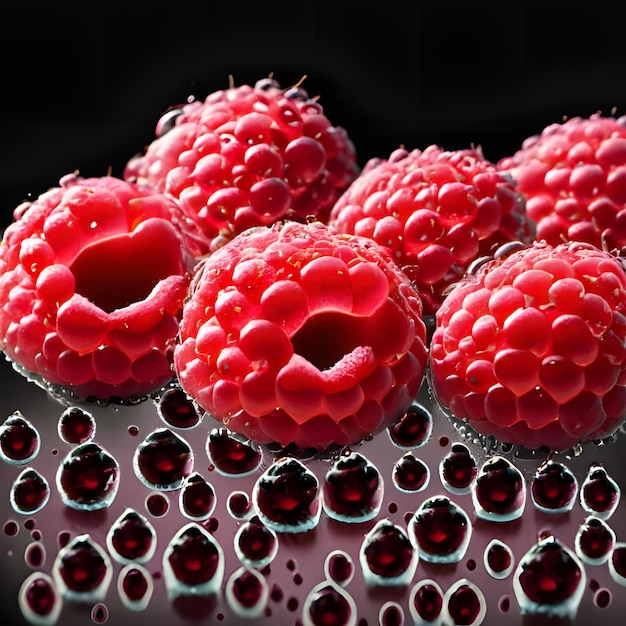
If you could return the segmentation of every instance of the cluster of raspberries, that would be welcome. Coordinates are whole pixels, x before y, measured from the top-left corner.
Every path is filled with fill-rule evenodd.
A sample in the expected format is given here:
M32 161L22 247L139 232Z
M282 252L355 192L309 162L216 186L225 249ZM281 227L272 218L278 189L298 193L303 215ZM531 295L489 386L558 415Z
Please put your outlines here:
M330 122L317 98L309 96L301 82L284 90L271 76L250 85L227 88L169 110L158 121L153 140L127 162L122 178L65 176L57 187L18 207L0 245L0 348L18 370L64 400L130 403L141 401L176 383L208 413L251 441L318 449L353 444L389 426L411 406L430 366L431 389L454 418L468 422L478 433L509 443L562 450L579 442L609 437L622 425L626 412L626 277L620 256L626 252L626 125L623 120L596 115L549 126L511 156L492 163L475 147L447 151L436 145L410 151L400 147L359 167L355 147L344 129ZM429 344L426 328L430 319L434 333Z

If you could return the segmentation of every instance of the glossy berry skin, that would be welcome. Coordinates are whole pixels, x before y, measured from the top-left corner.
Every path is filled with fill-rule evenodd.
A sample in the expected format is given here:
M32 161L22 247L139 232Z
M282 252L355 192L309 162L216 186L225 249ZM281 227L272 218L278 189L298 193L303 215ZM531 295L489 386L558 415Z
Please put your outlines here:
M199 263L182 316L180 342L175 348L174 363L181 386L197 403L231 429L257 443L270 443L320 449L354 443L390 424L406 411L421 385L427 356L425 328L420 302L407 277L397 267L384 249L369 239L340 234L318 221L307 224L290 222L247 230Z
M303 221L311 216L326 222L332 205L359 172L354 145L343 128L331 124L317 98L311 98L301 84L284 90L274 79L261 79L254 85L233 86L209 94L204 101L196 100L166 112L157 124L155 137L144 152L130 159L124 171L124 179L149 185L176 198L184 214L179 224L198 256L212 251L237 234L252 226L269 225L280 219Z
M608 437L616 431L624 419L626 402L626 347L623 340L626 327L626 277L622 265L615 257L588 244L572 243L552 247L544 243L535 243L526 248L488 262L458 283L439 310L430 350L433 389L439 401L457 418L465 420L480 434L494 437L500 441L535 449L543 446L563 451L576 443Z
M512 240L531 241L534 230L525 215L523 199L510 180L498 172L495 165L484 158L480 151L472 149L446 151L432 144L425 151L397 149L386 159L370 159L358 177L338 200L332 210L329 223L342 232L370 237L390 250L395 261L414 281L422 299L425 313L435 313L443 298L443 291L463 275L469 264L477 257L491 254L499 245Z
M527 214L536 224L536 239L555 245L568 241L584 241L610 251L626 249L626 118L617 119L596 114L588 118L574 117L562 123L555 123L544 128L540 134L528 138L516 153L498 162L498 169L511 175L520 191L527 198Z
M69 175L61 179L59 186L18 207L0 245L0 348L17 368L53 392L66 397L114 402L133 402L155 391L172 377L171 349L178 330L178 318L189 281L190 255L186 254L172 222L172 215L177 210L172 199L113 177L87 178Z

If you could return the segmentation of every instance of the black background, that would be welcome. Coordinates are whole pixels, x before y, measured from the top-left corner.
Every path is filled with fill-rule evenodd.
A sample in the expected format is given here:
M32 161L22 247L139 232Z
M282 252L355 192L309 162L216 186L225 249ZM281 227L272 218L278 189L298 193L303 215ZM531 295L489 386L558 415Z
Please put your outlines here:
M351 134L361 163L373 156L387 156L395 147L422 148L434 142L448 149L481 145L486 156L494 161L518 148L525 137L566 116L626 112L626 3L598 0L591 3L574 3L560 0L523 2L438 0L432 2L388 0L377 3L348 0L315 0L283 2L122 2L118 0L74 1L59 2L24 2L0 9L1 106L2 136L0 143L0 219L4 227L10 221L13 208L30 195L36 196L75 169L86 175L121 174L125 161L152 139L157 118L169 106L226 87L231 73L236 84L252 83L271 72L285 88L307 74L305 86L311 95L318 95L328 117Z

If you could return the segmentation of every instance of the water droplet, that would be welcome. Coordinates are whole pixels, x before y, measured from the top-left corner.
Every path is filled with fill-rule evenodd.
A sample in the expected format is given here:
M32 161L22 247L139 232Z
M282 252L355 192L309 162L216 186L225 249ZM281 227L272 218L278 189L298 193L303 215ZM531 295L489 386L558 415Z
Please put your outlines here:
M326 578L344 587L350 583L354 576L355 570L354 562L351 556L343 550L337 549L330 552L326 557L324 564L324 573Z
M612 594L610 590L606 588L599 588L594 594L593 600L596 607L603 609L608 608L612 602Z
M57 428L58 434L61 440L69 444L82 444L92 440L95 436L96 430L96 422L91 412L77 406L72 406L65 409L60 416L58 421Z
M574 540L575 551L579 558L585 563L592 565L598 565L606 562L615 543L616 539L615 533L606 522L599 518L594 516L588 516L579 527Z
M237 531L234 540L234 547L236 555L243 565L252 567L261 568L272 562L278 552L279 542L276 533L269 527L264 525L259 519L255 517L241 526Z
M36 470L32 468L25 468L18 476L12 484L10 494L10 502L12 507L17 513L24 514L32 514L41 510L48 503L50 496L50 487L48 481Z
M99 445L90 441L80 445L70 451L60 464L56 476L56 485L64 505L74 509L91 511L108 507L113 502L119 487L119 466L115 458Z
M32 462L39 452L41 443L40 436L36 428L27 420L23 416L20 411L16 411L0 425L0 458L6 462L13 465L23 465Z
M150 488L163 491L175 490L180 488L185 478L192 473L194 462L194 455L191 447L186 441L169 429L161 428L152 432L137 446L133 459L133 466L136 476L142 483Z
M460 579L451 585L446 592L444 598L444 606L453 624L457 625L472 626L477 626L482 623L486 614L487 607L485 597L481 590L472 582L466 579Z
M77 536L58 552L53 565L53 578L63 597L73 601L84 602L100 601L104 599L109 586L112 574L112 566L108 555L104 549L100 546L87 534Z
M213 464L217 472L226 476L246 476L254 473L262 463L262 449L257 445L223 428L216 428L209 432L206 445L206 451L209 459Z
M145 505L146 509L153 517L158 518L163 516L169 511L169 499L165 494L159 493L151 493L146 496Z
M30 567L34 569L40 569L44 564L46 560L46 551L44 545L40 542L35 541L30 543L26 546L24 555L25 563Z
M510 547L501 540L494 538L489 543L485 549L483 557L484 565L487 572L495 579L504 579L508 577L512 571L515 563L514 555Z
M303 626L325 626L329 624L336 626L356 626L357 610L356 604L353 598L346 590L330 581L323 581L313 587L305 599L302 609L302 618Z
M36 626L51 626L56 623L63 607L63 601L52 578L44 572L33 572L23 581L18 593L18 604L23 615L28 622Z
M533 503L538 510L548 513L561 513L571 510L575 502L578 491L578 483L573 473L564 464L550 460L548 460L537 468L531 484L530 491Z
M7 520L3 526L3 531L5 535L10 536L14 536L18 534L19 530L19 524L14 520Z
M626 542L621 541L615 543L609 557L608 562L610 574L615 583L626 588Z
M118 576L117 585L118 594L123 605L129 610L138 611L144 610L148 605L151 599L154 588L153 578L143 565L132 563L124 566L120 571Z
M227 502L227 510L234 519L241 520L248 518L252 511L252 504L247 493L243 491L234 491L229 494Z
M263 523L277 532L285 532L296 533L308 531L317 526L320 518L322 509L319 493L319 482L316 476L300 460L290 457L276 460L257 480L253 488L252 499L259 517Z
M502 456L493 456L486 460L481 467L472 488L472 498L477 517L491 521L504 522L515 520L523 514L526 498L526 486L524 478L521 473L512 463Z
M413 515L407 525L409 536L418 549L420 558L428 562L437 563L455 563L460 561L464 556L468 548L472 532L472 525L466 512L457 504L445 496L434 496L424 501Z
M179 530L170 541L164 550L163 559L163 574L169 598L172 600L180 596L205 596L215 594L220 590L224 573L224 556L222 548L212 535L200 525L194 522L190 522Z
M103 602L98 602L92 607L91 611L90 616L92 620L95 624L103 624L107 622L109 617L109 611L107 606Z
M184 430L191 429L199 425L202 419L202 412L197 407L193 400L181 389L177 387L171 387L162 393L156 404L159 416L164 423L169 427Z
M371 520L379 513L383 498L383 480L377 468L365 457L359 453L348 450L341 454L325 474L322 490L322 502L324 510L329 517L342 522L362 522Z
M616 509L619 503L621 495L621 489L614 479L608 475L607 471L601 463L593 462L590 466L580 489L580 502L584 511L603 520L609 519Z
M110 554L116 561L123 564L132 563L146 563L154 554L157 541L155 529L147 519L132 508L127 507L124 511L111 526L106 536L106 544Z
M439 466L439 474L442 484L446 490L453 494L458 495L469 493L478 471L476 461L467 446L461 443L454 443L449 451L442 459Z
M233 572L226 582L224 590L224 594L228 604L232 611L240 617L249 618L260 617L263 613L267 604L269 593L269 589L265 577L253 568L243 566Z
M418 552L404 530L387 519L381 519L365 536L360 548L359 559L366 585L371 586L393 586L408 585L413 577L418 561Z
M442 613L444 593L438 582L433 579L427 578L421 580L414 585L411 589L409 597L409 610L415 624L438 624Z
M433 424L432 414L424 407L418 404L414 404L409 409L397 422L388 428L388 433L391 440L397 447L406 449L420 447L427 443L432 434Z
M215 509L216 503L216 493L214 488L210 483L206 481L202 475L197 472L192 472L184 481L179 494L179 509L182 515L187 518L192 520L201 521L208 519Z
M392 481L394 485L399 491L409 493L415 493L423 490L428 486L430 479L430 471L427 465L420 459L416 457L411 453L407 451L394 465L392 471Z
M401 605L397 601L388 600L380 607L378 618L379 626L403 626L404 622L404 611Z

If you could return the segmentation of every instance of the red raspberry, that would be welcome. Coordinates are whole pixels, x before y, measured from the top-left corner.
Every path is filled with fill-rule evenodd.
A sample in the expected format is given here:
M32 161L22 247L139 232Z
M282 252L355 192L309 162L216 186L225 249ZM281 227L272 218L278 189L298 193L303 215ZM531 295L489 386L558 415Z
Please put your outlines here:
M564 450L577 443L608 437L618 429L626 414L626 276L621 262L610 254L585 243L568 243L553 247L542 241L486 263L460 281L449 294L439 310L430 349L430 362L433 388L438 399L455 417L467 421L477 432L500 441L532 448L547 446L554 450Z
M0 245L0 348L18 369L60 396L114 402L132 402L155 391L172 377L171 351L178 329L178 318L189 282L189 255L183 252L179 236L171 223L171 214L175 209L172 199L113 177L87 178L68 175L55 187L18 207Z
M300 85L284 90L272 79L262 79L254 86L244 85L214 92L203 101L196 101L170 110L157 122L156 137L142 155L137 155L128 162L123 176L128 180L147 184L178 199L184 214L183 231L188 233L198 256L212 251L236 234L252 226L269 225L280 219L303 221L311 215L325 222L333 204L358 173L354 146L343 128L332 126L316 98L311 98Z
M588 118L574 117L563 123L549 125L539 135L528 138L514 155L503 159L498 164L498 169L509 172L516 181L519 191L527 197L527 213L536 223L536 239L555 245L568 241L583 241L607 250L626 251L626 118L617 119L596 114Z
M354 443L383 428L409 408L421 384L427 358L426 335L419 298L404 274L396 267L386 250L367 238L341 234L319 222L307 224L289 222L246 230L199 263L183 313L180 329L180 343L175 347L174 362L181 386L207 411L235 431L258 443L271 443L318 449Z
M425 313L433 314L442 302L444 291L462 276L471 262L478 256L489 255L501 244L513 240L531 241L533 233L530 222L526 219L522 199L510 181L498 172L494 164L486 160L478 150L443 151L440 147L433 145L423 151L398 149L391 154L388 160L373 159L368 162L359 176L339 199L331 212L330 223L342 232L366 236L389 248L396 262L415 283L422 299Z

